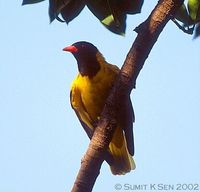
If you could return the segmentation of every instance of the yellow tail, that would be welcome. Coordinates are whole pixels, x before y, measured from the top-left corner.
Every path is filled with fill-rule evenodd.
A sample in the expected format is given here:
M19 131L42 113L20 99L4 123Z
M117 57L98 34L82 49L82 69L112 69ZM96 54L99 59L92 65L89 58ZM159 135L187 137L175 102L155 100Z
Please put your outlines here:
M127 173L134 169L135 169L135 163L132 157L129 153L127 147L126 140L122 130L120 130L122 129L117 127L113 136L112 140L109 145L109 149L111 154L112 154L114 160L111 166L110 165L111 170L114 175L122 175Z

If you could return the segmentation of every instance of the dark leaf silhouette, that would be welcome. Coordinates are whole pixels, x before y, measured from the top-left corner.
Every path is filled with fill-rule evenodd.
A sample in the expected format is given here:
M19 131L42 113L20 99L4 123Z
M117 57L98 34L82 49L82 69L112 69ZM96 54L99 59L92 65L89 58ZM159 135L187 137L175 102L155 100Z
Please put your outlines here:
M23 0L22 5L31 4L38 3L43 1L45 0Z
M126 22L127 14L136 14L141 12L141 10L144 0L94 0L86 0L88 1L82 0L49 0L49 12L50 22L54 21L56 19L61 22L66 22L67 24L77 17L84 7L87 6L91 12L95 15L104 26L111 31L117 34L123 35L125 34L126 26ZM23 0L23 5L27 4L31 4L40 2L45 0ZM60 14L62 17L61 19L59 16Z

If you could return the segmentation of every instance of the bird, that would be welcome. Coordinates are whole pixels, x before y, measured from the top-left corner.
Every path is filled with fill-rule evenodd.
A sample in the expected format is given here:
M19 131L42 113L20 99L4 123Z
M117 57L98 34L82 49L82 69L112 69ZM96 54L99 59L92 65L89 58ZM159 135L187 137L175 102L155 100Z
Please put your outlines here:
M78 74L72 82L71 86L70 95L70 103L87 135L91 139L100 116L109 93L113 86L115 81L119 74L120 70L116 65L111 64L107 62L99 50L93 44L86 41L79 41L62 49L71 53L75 58L77 62L78 68ZM134 152L133 122L135 121L134 113L130 97L128 94L120 107L119 113L117 116L117 126L115 130L112 138L106 153L105 159L110 166L112 174L117 175L123 175L129 172L135 168L135 163L133 158Z

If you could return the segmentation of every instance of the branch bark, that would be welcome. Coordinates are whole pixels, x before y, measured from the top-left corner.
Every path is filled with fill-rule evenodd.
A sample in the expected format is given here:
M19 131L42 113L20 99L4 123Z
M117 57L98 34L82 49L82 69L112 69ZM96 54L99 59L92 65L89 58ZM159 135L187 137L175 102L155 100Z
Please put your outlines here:
M145 61L163 29L167 23L172 17L175 13L178 8L183 4L183 0L160 0L146 21L139 25L135 30L138 34L129 52L123 65L119 76L107 100L102 113L100 119L85 155L81 163L81 167L77 176L76 180L72 189L72 192L88 192L92 191L92 189L99 174L101 166L104 160L105 152L111 140L114 131L116 126L116 118L120 103L125 95L130 94L131 90L135 88L136 82L137 77L144 64Z

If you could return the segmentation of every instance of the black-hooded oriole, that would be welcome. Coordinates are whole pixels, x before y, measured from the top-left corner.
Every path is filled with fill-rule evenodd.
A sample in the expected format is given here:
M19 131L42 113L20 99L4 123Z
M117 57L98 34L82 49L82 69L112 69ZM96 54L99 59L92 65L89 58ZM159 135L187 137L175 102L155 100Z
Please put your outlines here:
M117 66L107 63L102 55L94 45L88 42L82 41L74 43L74 44L63 49L65 51L71 52L77 61L79 73L72 83L70 97L71 105L79 119L81 123L89 138L91 139L97 122L103 109L105 102L117 76L119 73L119 69ZM118 125L115 131L111 141L109 145L108 154L106 160L109 164L112 172L115 175L119 175L124 174L130 171L135 168L135 164L133 159L134 151L133 130L134 114L130 98L128 95L120 109L120 112L117 118L117 123Z

